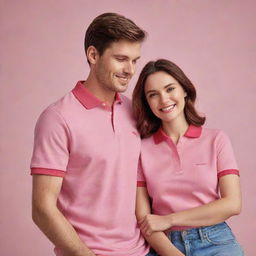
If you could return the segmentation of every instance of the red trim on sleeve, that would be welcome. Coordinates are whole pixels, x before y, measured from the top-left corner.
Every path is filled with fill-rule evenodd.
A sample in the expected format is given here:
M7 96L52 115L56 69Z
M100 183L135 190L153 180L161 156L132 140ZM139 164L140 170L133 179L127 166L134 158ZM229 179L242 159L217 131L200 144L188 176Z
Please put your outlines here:
M65 175L65 171L53 169L41 168L31 168L31 175L37 174L48 175L53 176L64 177Z
M234 174L239 176L239 170L235 169L226 169L228 170L224 170L218 173L218 178L222 177L222 176L230 174Z
M146 187L146 182L144 181L137 181L137 187Z

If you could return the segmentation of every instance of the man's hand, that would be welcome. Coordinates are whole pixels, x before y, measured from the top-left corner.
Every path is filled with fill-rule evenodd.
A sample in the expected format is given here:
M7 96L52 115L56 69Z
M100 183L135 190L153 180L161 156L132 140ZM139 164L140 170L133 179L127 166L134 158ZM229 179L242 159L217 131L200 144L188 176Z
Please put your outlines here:
M168 229L172 226L171 221L170 215L163 216L157 215L149 214L145 216L145 217L138 221L141 230L144 235L150 236L153 232L158 231L164 231Z

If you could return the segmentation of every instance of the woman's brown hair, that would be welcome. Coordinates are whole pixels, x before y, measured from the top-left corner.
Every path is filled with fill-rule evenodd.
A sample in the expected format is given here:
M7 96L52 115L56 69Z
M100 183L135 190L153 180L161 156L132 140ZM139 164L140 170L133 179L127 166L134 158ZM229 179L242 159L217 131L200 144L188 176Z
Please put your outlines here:
M204 124L206 118L199 115L195 109L196 91L195 87L192 83L180 68L174 63L168 60L164 59L160 59L156 61L151 61L147 63L141 72L133 92L133 100L132 98L133 109L137 122L137 127L140 133L142 138L148 137L158 130L161 125L161 120L153 114L147 102L144 90L146 80L150 75L160 71L165 72L170 75L177 80L187 94L185 98L185 105L184 110L186 121L190 124L197 126L200 126Z

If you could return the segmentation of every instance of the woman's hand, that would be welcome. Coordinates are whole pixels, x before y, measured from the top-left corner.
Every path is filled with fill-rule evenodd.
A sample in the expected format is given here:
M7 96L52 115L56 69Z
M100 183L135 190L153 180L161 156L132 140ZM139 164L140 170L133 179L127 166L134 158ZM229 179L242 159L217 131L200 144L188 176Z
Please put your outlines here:
M148 214L142 219L138 221L141 230L144 236L145 235L150 236L153 232L158 231L164 231L168 229L172 226L171 221L170 215L162 216L158 215Z

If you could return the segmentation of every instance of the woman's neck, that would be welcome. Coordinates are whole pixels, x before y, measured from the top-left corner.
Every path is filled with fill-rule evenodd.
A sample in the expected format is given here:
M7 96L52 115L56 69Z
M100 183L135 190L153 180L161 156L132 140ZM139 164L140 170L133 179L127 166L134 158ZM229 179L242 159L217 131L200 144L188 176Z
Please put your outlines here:
M187 130L189 126L189 125L186 120L182 118L183 119L172 120L174 121L168 122L162 122L162 128L163 130L166 134L168 136L172 139L175 144L177 144L181 136L182 137L184 135Z

